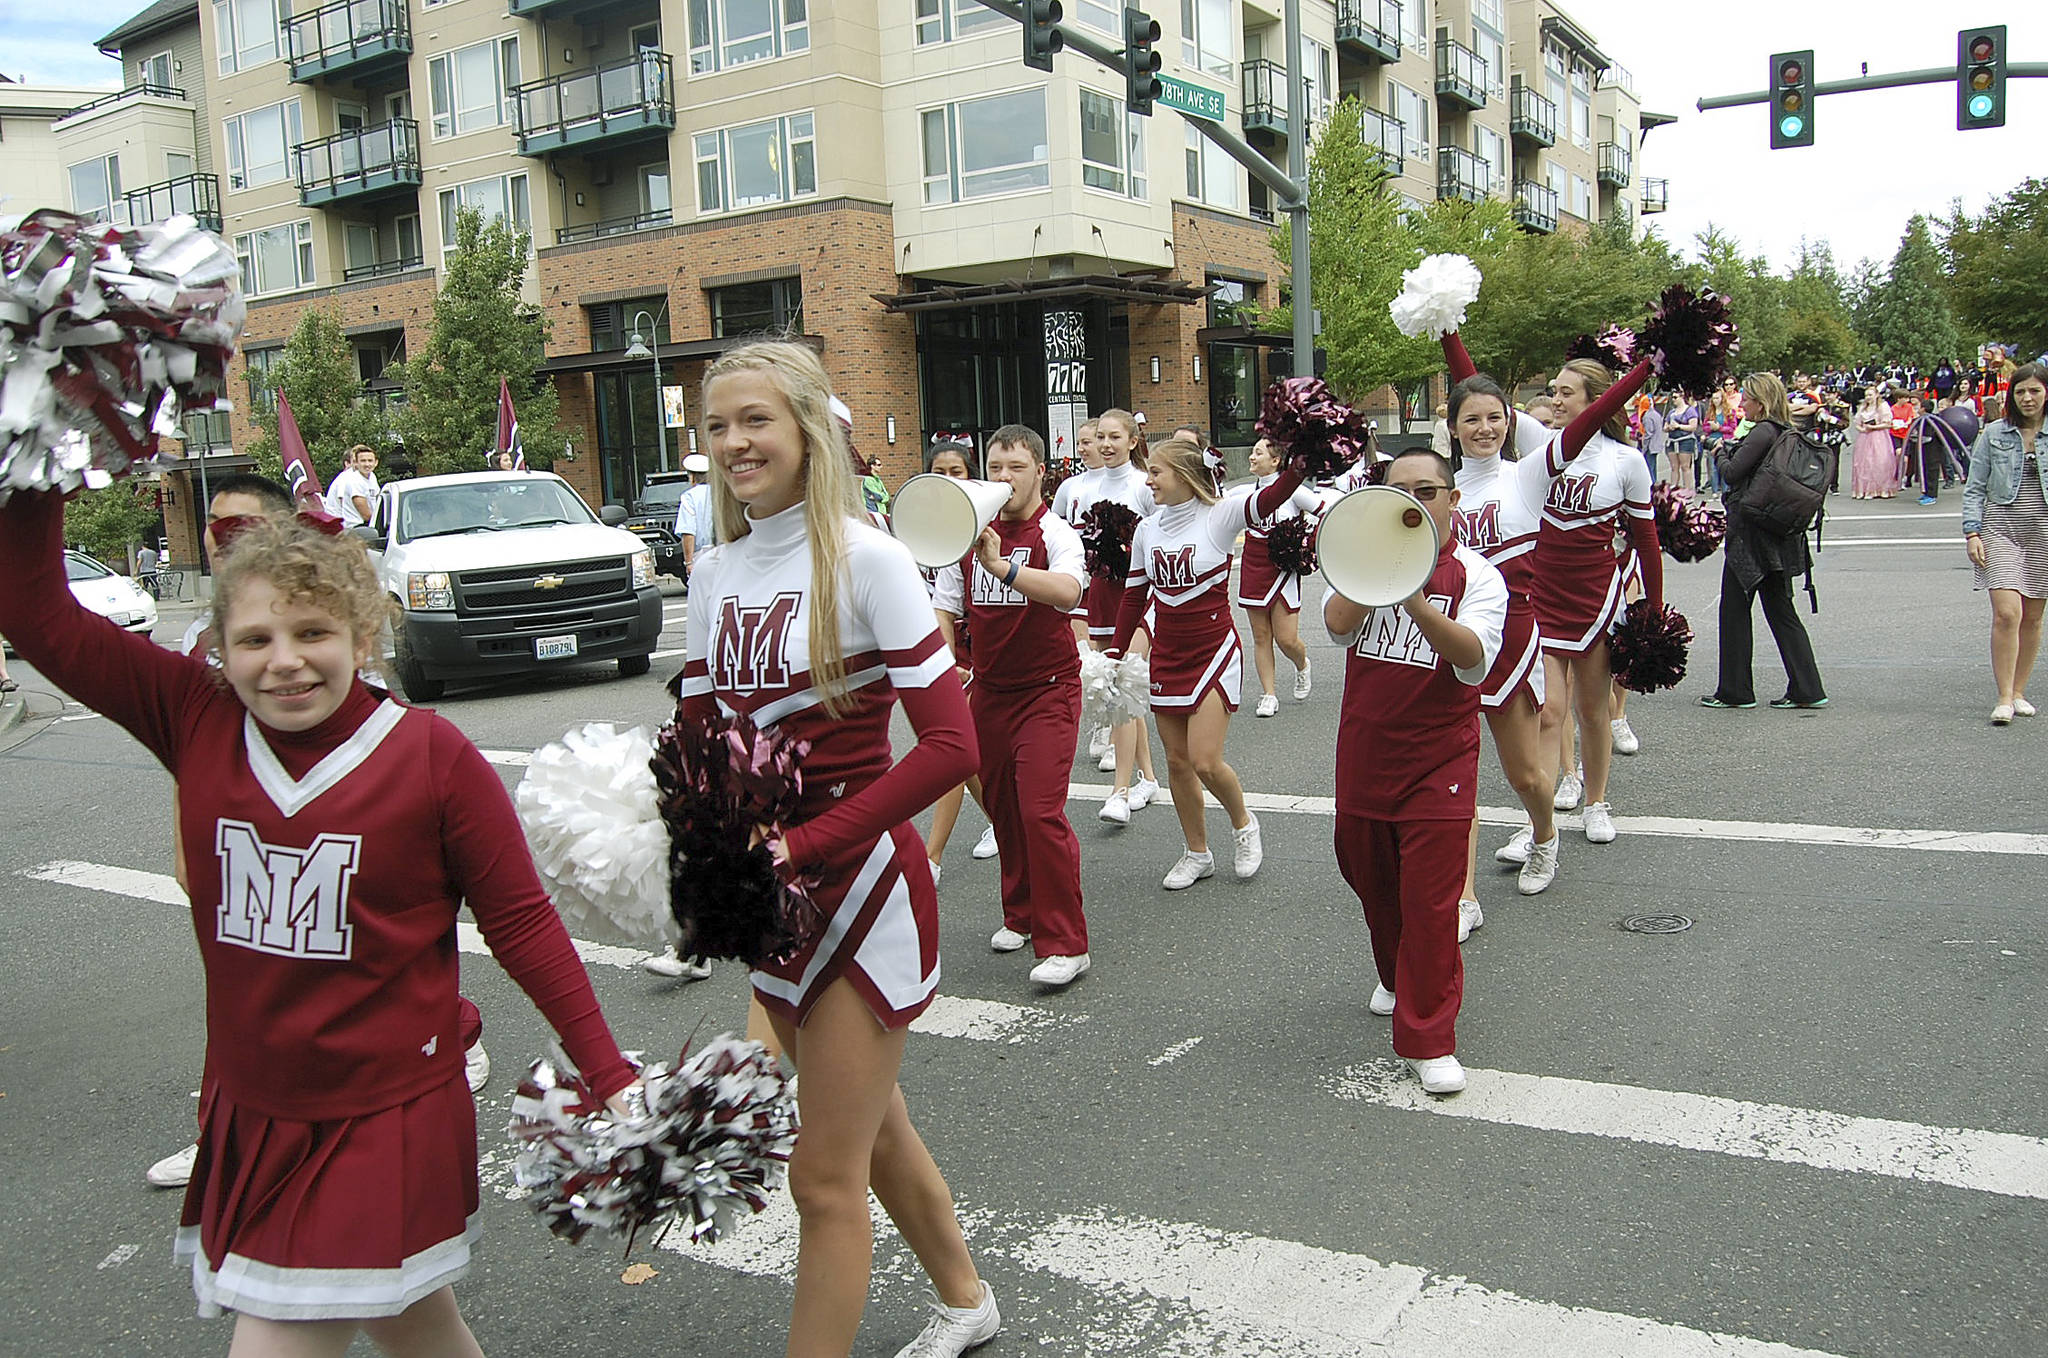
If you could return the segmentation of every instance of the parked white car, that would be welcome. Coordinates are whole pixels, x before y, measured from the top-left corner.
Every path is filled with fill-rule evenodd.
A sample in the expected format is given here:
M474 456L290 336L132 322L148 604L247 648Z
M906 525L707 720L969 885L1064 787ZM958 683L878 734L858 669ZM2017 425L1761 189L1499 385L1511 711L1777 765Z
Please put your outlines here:
M83 552L68 550L64 553L67 578L71 591L80 604L126 630L147 635L158 621L156 601L129 577L117 573Z

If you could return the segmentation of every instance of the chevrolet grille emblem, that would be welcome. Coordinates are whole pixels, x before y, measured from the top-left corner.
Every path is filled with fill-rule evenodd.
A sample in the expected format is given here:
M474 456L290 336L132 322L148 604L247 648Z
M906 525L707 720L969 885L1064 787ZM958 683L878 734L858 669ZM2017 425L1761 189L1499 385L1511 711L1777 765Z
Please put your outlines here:
M534 588L542 590L551 590L559 588L566 583L565 578L555 575L547 575L537 578L534 582Z

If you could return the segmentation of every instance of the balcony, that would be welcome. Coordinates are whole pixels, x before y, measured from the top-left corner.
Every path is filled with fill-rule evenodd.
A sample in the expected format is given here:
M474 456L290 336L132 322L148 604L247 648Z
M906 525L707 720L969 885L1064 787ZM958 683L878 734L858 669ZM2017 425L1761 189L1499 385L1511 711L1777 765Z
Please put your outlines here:
M1363 60L1396 63L1402 55L1401 34L1402 0L1338 0L1336 39L1339 48Z
M1243 63L1241 74L1242 91L1244 103L1243 125L1245 132L1266 131L1279 136L1287 136L1287 103L1285 67L1279 63L1263 59Z
M1512 212L1516 223L1528 231L1545 234L1555 233L1558 221L1558 194L1541 182L1519 179L1514 182Z
M673 221L672 210L664 208L656 211L599 220L594 222L557 228L555 232L555 240L558 245L599 239L669 226Z
M1558 111L1556 103L1530 86L1516 84L1510 94L1510 132L1513 137L1525 140L1543 148L1555 147L1558 134Z
M508 0L507 10L512 17L545 20L560 18L572 18L586 25L596 17L596 12L642 2L644 0Z
M1449 36L1448 30L1439 29L1436 50L1436 91L1439 98L1471 110L1483 108L1487 101L1487 61L1473 49Z
M337 0L285 20L283 34L291 81L305 83L340 74L355 82L379 69L403 66L413 49L406 0Z
M218 176L191 174L127 191L124 196L130 221L140 224L161 222L175 215L191 215L206 229L218 233L223 227Z
M422 256L414 256L345 267L343 275L343 282L354 282L388 276L424 267Z
M1642 183L1641 204L1641 212L1645 215L1661 213L1668 209L1668 180L1664 178L1655 178L1645 177Z
M1597 177L1600 183L1617 188L1627 188L1632 180L1632 149L1626 143L1600 142L1597 148Z
M590 149L657 137L665 138L676 126L672 57L665 53L646 49L635 56L594 69L555 76L516 87L512 92L517 104L519 153L532 156L568 149Z
M346 131L295 147L295 175L302 205L322 207L345 203L359 203L402 194L415 194L423 179L416 120L402 119L361 129Z
M1361 106L1362 140L1377 150L1388 175L1397 178L1404 171L1405 125L1402 120L1368 106Z
M124 102L146 97L183 101L188 101L188 93L182 88L150 82L143 82L101 96L67 111L51 123L53 129L60 129L64 123Z
M1489 196L1491 167L1483 158L1462 148L1446 145L1439 149L1439 200L1459 199L1477 204Z

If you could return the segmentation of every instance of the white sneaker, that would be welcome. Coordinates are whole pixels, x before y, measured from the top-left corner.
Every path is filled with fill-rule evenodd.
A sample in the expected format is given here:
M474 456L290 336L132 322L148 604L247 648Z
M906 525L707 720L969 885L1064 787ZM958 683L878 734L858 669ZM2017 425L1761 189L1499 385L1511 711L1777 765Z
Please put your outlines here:
M1086 953L1075 956L1050 956L1041 960L1030 972L1030 980L1040 985L1051 987L1062 987L1071 983L1091 968L1091 959Z
M466 1079L470 1093L475 1094L488 1082L491 1072L491 1063L487 1052L480 1040L467 1048L464 1054Z
M1130 807L1127 791L1118 790L1113 792L1105 801L1099 811L1099 819L1107 823L1118 825L1128 825L1130 818Z
M1383 984L1376 982L1375 989L1368 1006L1370 1013L1381 1017L1389 1016L1394 1012L1396 1001L1394 992L1386 988Z
M1311 662L1305 659L1304 663L1297 674L1294 685L1294 697L1296 701L1306 700L1310 695L1312 686L1311 673Z
M1132 811L1143 809L1155 802L1160 792L1160 785L1156 780L1139 773L1127 791L1127 801Z
M1276 716L1279 709L1279 700L1275 694L1263 694L1256 703L1254 715L1260 718L1268 718Z
M1106 750L1110 748L1111 740L1110 730L1106 727L1097 727L1090 735L1088 754L1090 758L1097 758Z
M709 967L679 957L673 947L664 952L651 955L643 959L640 964L642 970L651 974L674 979L699 980L708 979L712 973Z
M1115 752L1113 746L1102 753L1097 763L1098 772L1113 772L1116 767L1116 759Z
M980 1304L972 1308L954 1308L946 1306L935 1294L928 1294L929 1302L935 1314L918 1336L896 1354L896 1358L954 1358L991 1340L1000 1329L1001 1319L991 1290L984 1280Z
M178 1188L186 1186L189 1182L195 1165L198 1148L196 1142L150 1165L145 1172L145 1178L150 1185L160 1188Z
M1533 827L1525 824L1522 828L1518 829L1506 844L1496 851L1495 855L1496 862L1505 865L1522 865L1529 861L1533 836Z
M1540 845L1531 845L1529 855L1518 876L1518 890L1522 895L1538 895L1549 887L1555 878L1559 860L1560 838L1554 833L1551 839Z
M1607 802L1595 802L1585 807L1583 814L1583 829L1588 842L1596 844L1606 844L1615 841L1616 831L1611 816L1611 808Z
M1030 942L1030 935L1015 931L1005 926L997 930L991 937L990 944L992 951L1000 953L1015 952Z
M1254 816L1245 827L1233 831L1234 868L1235 874L1239 879L1248 879L1257 872L1263 861L1263 849L1259 821Z
M1187 851L1169 871L1163 880L1163 886L1169 890L1179 890L1191 887L1196 881L1213 876L1214 871L1213 854L1205 852L1199 855Z
M1404 1058L1419 1079L1425 1092L1436 1095L1451 1094L1465 1090L1467 1082L1466 1075L1461 1064L1453 1054L1439 1057L1423 1059Z
M939 886L942 880L943 870L942 865L939 860L929 860L930 872L935 891Z
M1639 752L1640 742L1626 718L1622 717L1611 720L1611 728L1613 749L1616 753L1626 756L1632 756Z
M1483 910L1477 900L1461 900L1459 904L1458 917L1458 941L1461 945L1467 940L1473 931L1483 926L1484 922Z
M1553 801L1554 808L1558 810L1574 810L1580 806L1584 796L1583 770L1565 774L1560 778Z
M977 860L985 860L997 857L999 849L993 826L988 826L973 847L971 857Z

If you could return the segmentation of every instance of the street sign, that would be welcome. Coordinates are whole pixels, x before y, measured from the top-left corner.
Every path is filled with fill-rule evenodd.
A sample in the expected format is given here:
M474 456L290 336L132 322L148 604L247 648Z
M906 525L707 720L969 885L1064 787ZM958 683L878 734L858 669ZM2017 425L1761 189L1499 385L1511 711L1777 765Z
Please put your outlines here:
M1190 82L1181 78L1162 74L1158 78L1160 86L1157 102L1173 109L1198 117L1220 122L1225 116L1226 105L1224 92Z

